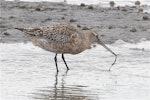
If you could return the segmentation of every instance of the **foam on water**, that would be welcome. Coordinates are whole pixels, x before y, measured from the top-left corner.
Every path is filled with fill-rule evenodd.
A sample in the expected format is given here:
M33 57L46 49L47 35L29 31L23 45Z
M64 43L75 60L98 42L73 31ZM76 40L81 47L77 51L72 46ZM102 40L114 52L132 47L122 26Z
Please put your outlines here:
M0 60L1 78L0 76L1 84L1 100L34 100L38 99L43 100L57 99L90 100L101 100L99 99L107 100L132 99L145 100L149 100L150 88L149 86L150 82L149 68L150 64L150 41L143 41L135 44L127 43L121 40L117 40L113 45L106 45L109 47L118 55L117 63L113 67L111 72L107 71L113 61L115 57L102 47L97 45L97 47L83 52L77 55L65 55L66 60L71 70L66 73L65 72L66 69L64 63L58 55L58 64L60 72L56 74L55 64L53 59L55 54L50 52L45 51L35 46L31 43L16 43L12 44L0 43Z

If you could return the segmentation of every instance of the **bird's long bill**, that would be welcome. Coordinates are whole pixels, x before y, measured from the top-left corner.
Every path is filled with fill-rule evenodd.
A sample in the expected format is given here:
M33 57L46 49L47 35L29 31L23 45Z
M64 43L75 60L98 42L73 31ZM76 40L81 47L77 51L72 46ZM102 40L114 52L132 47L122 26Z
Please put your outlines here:
M99 44L100 44L106 49L110 52L115 56L115 59L111 66L110 65L109 72L111 68L115 63L117 58L117 55L110 49L105 45L103 41L99 39L98 42L99 40Z

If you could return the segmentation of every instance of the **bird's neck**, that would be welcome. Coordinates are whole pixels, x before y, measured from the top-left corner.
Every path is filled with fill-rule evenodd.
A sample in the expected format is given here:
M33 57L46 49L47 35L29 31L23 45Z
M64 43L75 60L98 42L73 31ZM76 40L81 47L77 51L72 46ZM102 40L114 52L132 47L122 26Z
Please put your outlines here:
M87 49L90 49L92 44L96 43L96 38L89 32L85 33L84 34L85 37L84 44Z

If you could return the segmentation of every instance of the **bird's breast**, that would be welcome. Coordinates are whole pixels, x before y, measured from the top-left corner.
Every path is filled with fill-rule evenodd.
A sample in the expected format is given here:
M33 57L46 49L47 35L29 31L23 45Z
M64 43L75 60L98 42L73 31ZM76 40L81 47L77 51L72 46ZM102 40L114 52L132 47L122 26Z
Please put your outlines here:
M45 50L57 53L66 53L73 54L77 54L83 51L84 51L83 46L80 40L77 41L75 38L69 39L71 40L65 43L61 43L56 41L54 42L46 40L48 39L38 38L33 38L32 40L33 44L42 48Z

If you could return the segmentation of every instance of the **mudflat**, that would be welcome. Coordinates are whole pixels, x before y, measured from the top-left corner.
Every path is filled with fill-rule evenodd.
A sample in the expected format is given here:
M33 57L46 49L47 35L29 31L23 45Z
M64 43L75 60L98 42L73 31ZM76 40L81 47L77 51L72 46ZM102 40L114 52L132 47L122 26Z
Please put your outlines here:
M150 14L146 13L134 6L128 6L122 7L120 6L112 8L107 8L101 7L98 5L83 5L85 4L77 5L72 5L64 3L41 2L40 2L18 2L2 1L1 4L0 8L1 12L0 19L0 43L6 43L23 42L28 41L27 37L20 31L13 29L17 27L22 28L35 27L39 27L43 25L47 25L57 23L67 23L72 25L78 28L80 28L80 30L85 31L90 29L97 32L101 36L105 43L114 43L116 40L121 39L127 42L138 42L143 38L150 40ZM142 6L141 9L145 7L147 6Z

